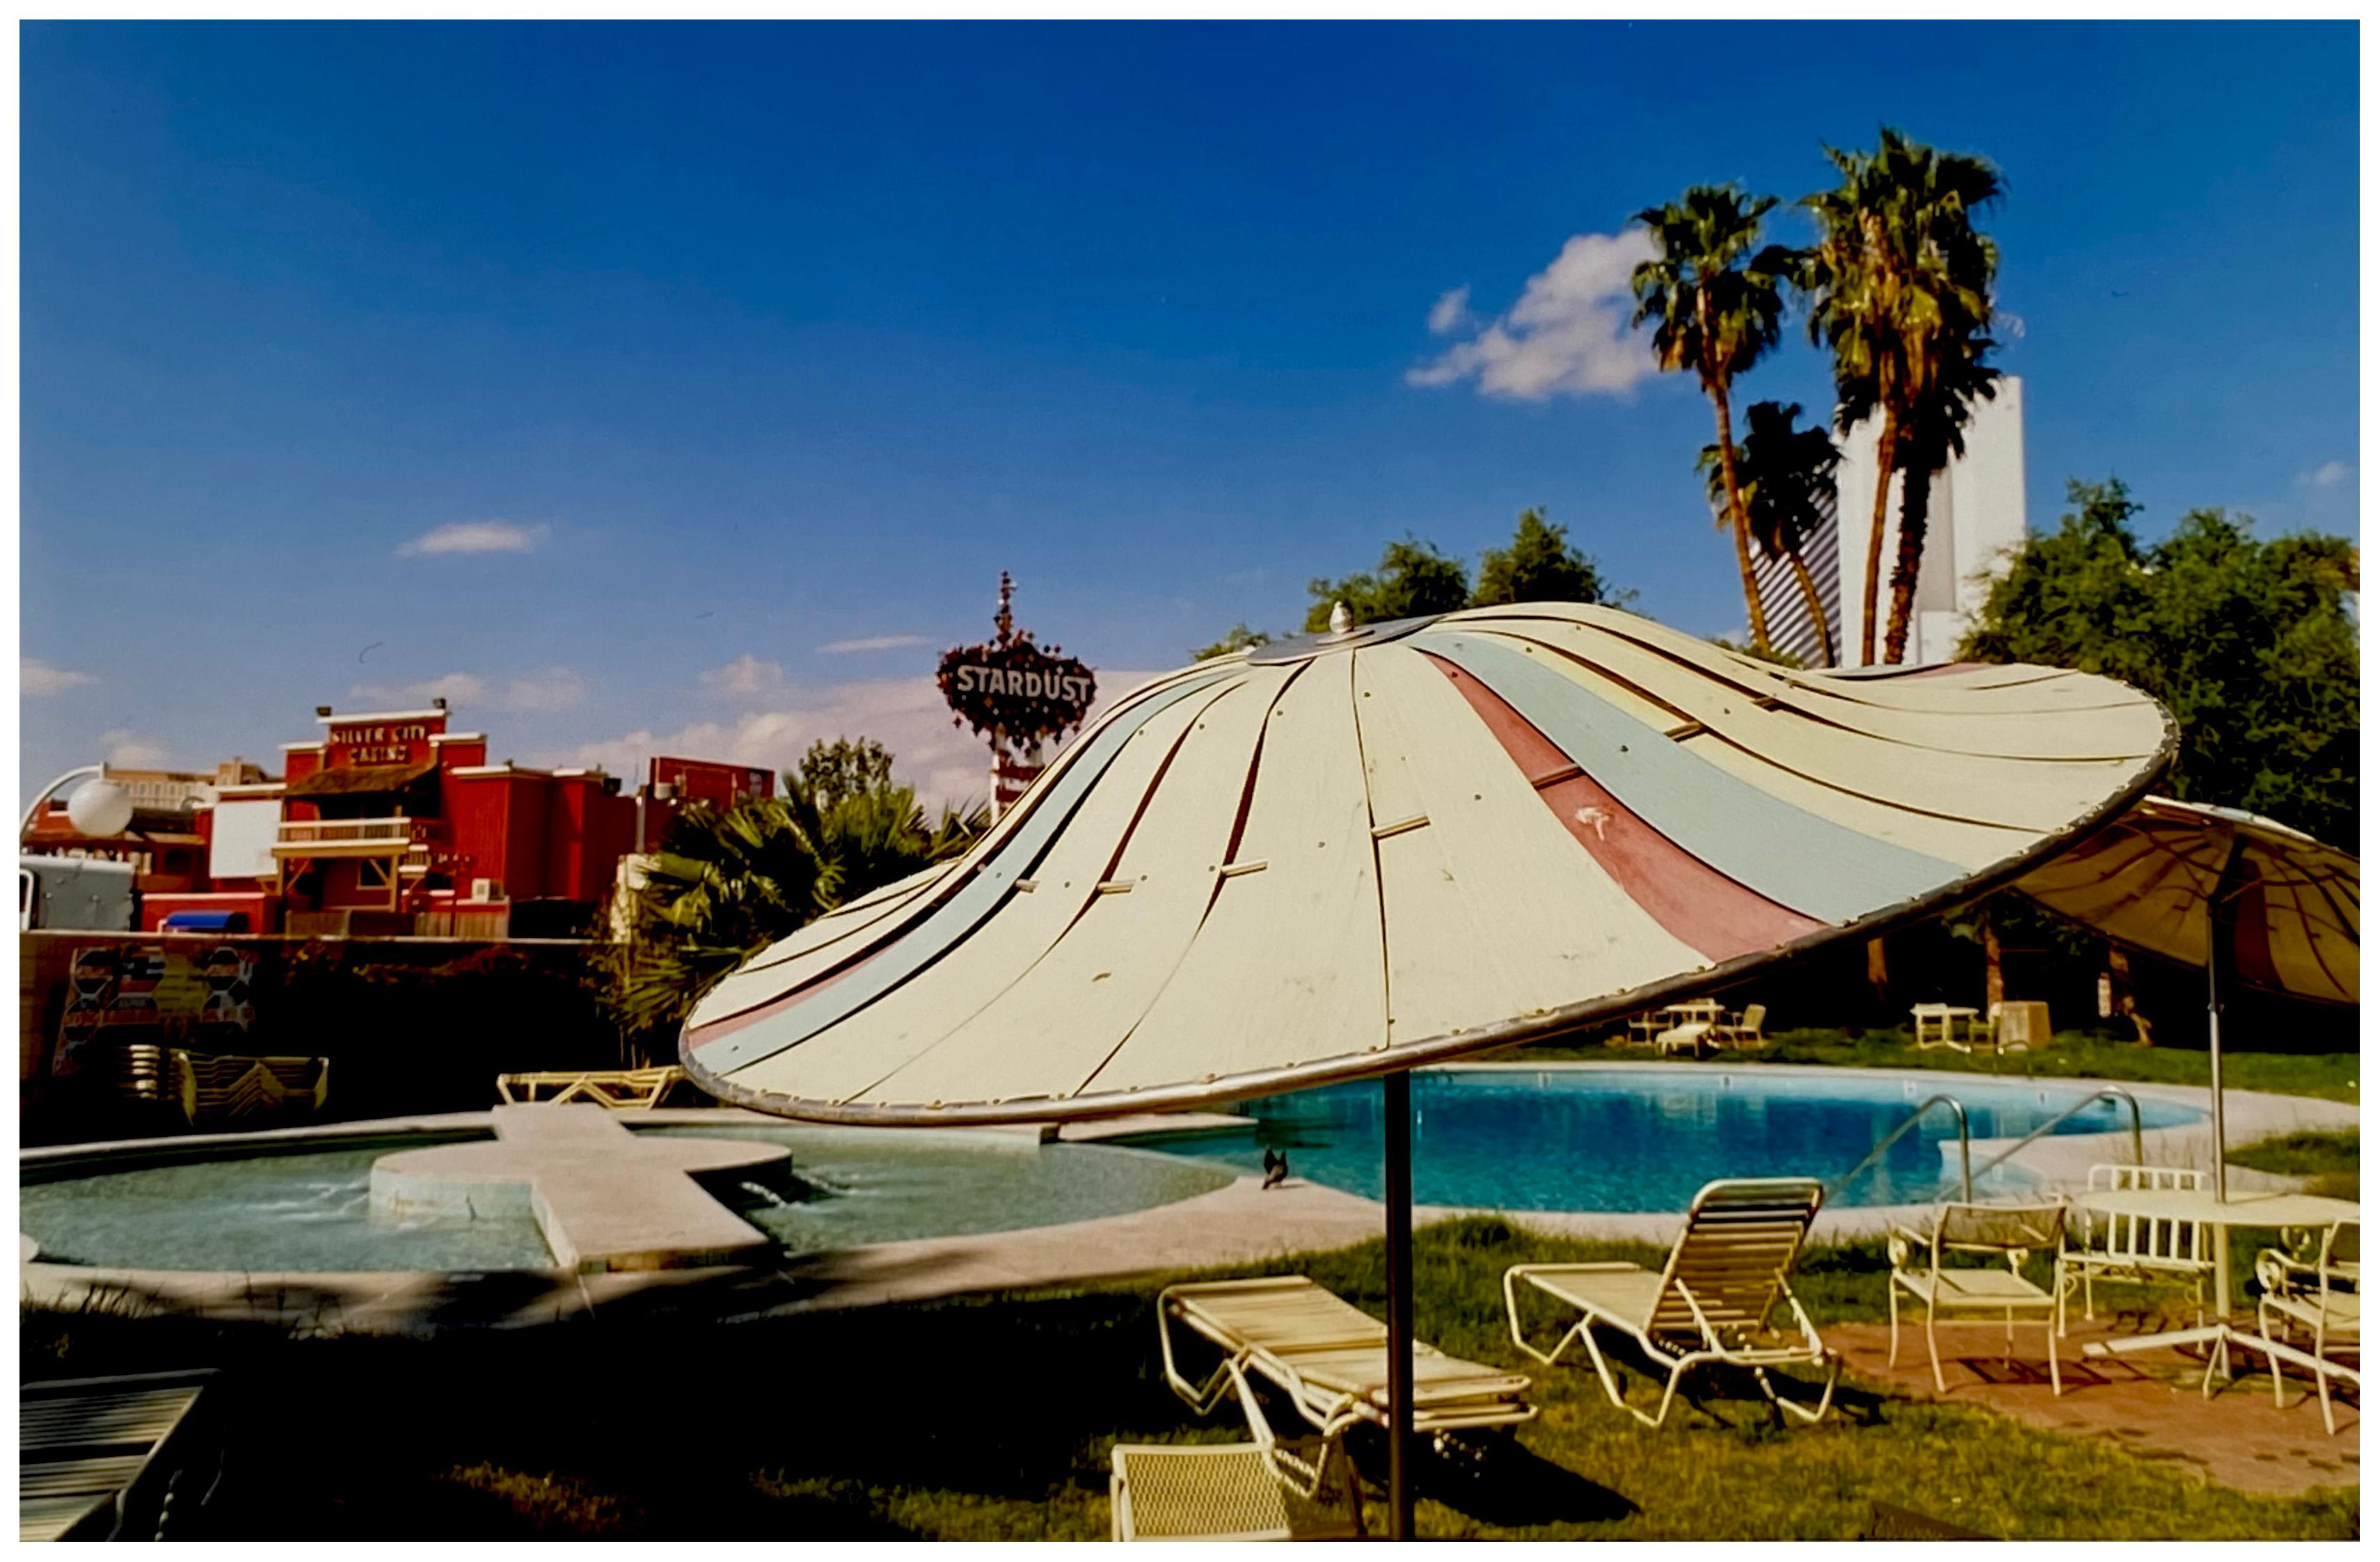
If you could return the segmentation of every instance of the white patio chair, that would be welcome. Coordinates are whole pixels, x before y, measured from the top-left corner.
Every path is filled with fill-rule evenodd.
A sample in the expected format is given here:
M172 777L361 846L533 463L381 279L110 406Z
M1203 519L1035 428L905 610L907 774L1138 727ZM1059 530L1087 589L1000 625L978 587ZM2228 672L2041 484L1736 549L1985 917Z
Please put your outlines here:
M1225 1368L1249 1422L1253 1443L1222 1445L1116 1445L1111 1451L1111 1538L1116 1541L1253 1541L1351 1539L1364 1535L1360 1488L1338 1436L1285 1441L1276 1437L1237 1362Z
M2259 1335L2269 1344L2275 1342L2274 1325L2278 1321L2284 1335L2295 1330L2311 1336L2311 1356L2318 1365L2313 1372L2326 1432L2337 1435L2329 1385L2334 1374L2360 1388L2360 1221L2341 1221L2327 1229L2314 1263L2310 1265L2272 1249L2258 1255L2255 1271L2263 1292L2258 1304ZM2267 1351L2277 1408L2282 1403L2283 1388L2279 1360ZM2333 1352L2355 1354L2358 1363L2353 1369L2332 1360Z
M1661 1426L1686 1373L1712 1362L1749 1370L1771 1402L1805 1423L1819 1420L1829 1407L1841 1365L1790 1290L1789 1276L1824 1196L1820 1183L1804 1178L1714 1181L1697 1193L1665 1267L1658 1273L1626 1262L1526 1265L1508 1268L1503 1284L1510 1332L1517 1348L1550 1366L1574 1338L1584 1345L1610 1401L1649 1426ZM1627 1403L1593 1331L1597 1325L1621 1331L1668 1375L1665 1390L1654 1414ZM1530 1344L1522 1327L1517 1284L1527 1284L1579 1314L1548 1352ZM1790 1364L1815 1365L1828 1373L1815 1407L1805 1407L1778 1396L1767 1369ZM1771 1330L1769 1317L1780 1302L1790 1310L1794 1328Z
M1891 1333L1888 1365L1897 1365L1901 1292L1925 1304L1925 1337L1937 1392L1947 1392L1937 1339L1937 1316L1958 1314L2000 1314L2011 1353L2017 1314L2037 1315L2046 1328L2053 1396L2062 1394L2057 1350L2057 1297L2023 1277L2021 1265L2033 1252L2054 1249L2061 1241L2067 1208L2063 1201L2030 1205L1946 1204L1937 1208L1930 1231L1919 1232L1896 1225L1890 1228L1888 1245L1892 1269L1888 1290ZM1946 1254L1976 1254L2006 1263L1969 1266L1945 1265ZM1921 1252L1925 1256L1922 1268L1912 1264Z
M2198 1322L2204 1324L2206 1285L2215 1272L2214 1236L2206 1225L2175 1218L2154 1218L2080 1209L2072 1229L2080 1238L2080 1246L2061 1243L2056 1267L2058 1336L2067 1334L2067 1302L2076 1285L2083 1291L2086 1321L2095 1318L2094 1277L2118 1278L2143 1285L2186 1281L2191 1287ZM2086 1184L2091 1191L2155 1190L2198 1190L2205 1182L2205 1173L2191 1168L2125 1164L2100 1164L2090 1167Z

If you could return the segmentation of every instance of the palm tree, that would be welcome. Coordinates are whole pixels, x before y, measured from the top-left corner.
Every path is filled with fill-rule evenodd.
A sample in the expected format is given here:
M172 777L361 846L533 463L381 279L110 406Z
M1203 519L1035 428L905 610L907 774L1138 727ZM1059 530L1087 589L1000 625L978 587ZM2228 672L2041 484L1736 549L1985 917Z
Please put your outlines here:
M1973 227L1972 213L2001 193L1998 174L1986 161L1925 147L1887 127L1874 154L1826 149L1843 182L1803 200L1820 227L1819 243L1804 256L1797 282L1812 295L1809 334L1835 358L1838 430L1846 432L1873 414L1878 418L1877 476L1870 519L1862 604L1861 661L1873 662L1884 527L1892 476L1903 473L1903 535L1895 570L1895 615L1888 633L1888 661L1898 659L1922 552L1931 475L1954 449L1968 405L1996 373L1983 366L1998 249Z
M1765 401L1748 407L1746 438L1734 454L1739 483L1752 537L1765 558L1787 558L1818 637L1822 664L1832 666L1836 661L1831 628L1802 550L1813 533L1836 517L1835 475L1840 454L1822 427L1795 428L1801 406ZM1706 445L1698 458L1715 511L1724 512L1723 462L1717 445Z
M910 787L883 783L850 791L789 779L784 798L740 797L729 807L693 804L678 814L633 896L634 938L612 951L607 991L617 1017L640 1034L680 1023L707 991L744 961L835 906L965 852L989 827L989 810L981 805L964 814L945 808L939 824L929 825Z
M688 805L672 820L661 850L646 863L643 881L633 890L634 938L616 949L609 986L612 1005L624 1023L641 1033L682 1022L704 993L746 959L837 903L841 867L825 850L820 819L804 795L783 798L742 796L726 808L700 802Z
M2000 372L1983 360L1997 344L1973 326L1955 333L1947 333L1935 342L1933 369L1925 389L1914 396L1904 422L1899 459L1903 476L1898 547L1891 579L1883 661L1896 664L1902 660L1913 608L1914 593L1926 535L1933 477L1956 454L1963 454L1963 430L1971 418L1973 401L1994 397Z
M1649 230L1659 254L1635 267L1631 279L1637 304L1632 323L1656 322L1652 341L1656 358L1664 371L1693 369L1714 404L1720 472L1754 646L1768 650L1767 626L1754 575L1748 520L1736 471L1729 397L1733 381L1777 343L1783 303L1779 285L1797 266L1791 252L1773 245L1754 253L1763 216L1777 204L1774 197L1747 198L1732 186L1689 188L1678 201L1639 212L1633 220Z

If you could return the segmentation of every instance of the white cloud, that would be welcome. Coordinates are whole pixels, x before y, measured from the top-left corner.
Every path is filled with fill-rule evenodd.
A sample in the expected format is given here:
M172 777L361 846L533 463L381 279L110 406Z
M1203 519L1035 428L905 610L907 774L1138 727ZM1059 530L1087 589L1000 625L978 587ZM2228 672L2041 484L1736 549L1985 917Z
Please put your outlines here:
M722 696L746 698L764 697L775 694L786 688L786 678L782 662L761 660L748 651L724 666L702 672L698 677L702 687Z
M531 551L548 535L548 527L498 520L444 524L404 544L396 551L399 556L412 556Z
M586 696L585 681L574 671L565 666L553 666L519 674L508 680L496 695L495 703L503 708L524 711L560 711L577 707Z
M127 729L112 729L101 734L100 743L105 763L129 769L161 769L168 762L169 751L161 742L138 736Z
M897 635L837 640L818 647L817 651L822 654L851 654L917 647L929 644L925 636L911 635Z
M1640 229L1612 235L1583 234L1570 237L1551 265L1530 279L1513 309L1404 377L1414 386L1440 386L1475 379L1482 394L1541 402L1558 394L1623 394L1658 371L1650 354L1627 323L1633 306L1628 277L1635 265L1654 256L1653 239ZM1448 306L1460 296L1467 308L1466 288L1441 297L1429 314L1431 329L1444 334L1441 321L1456 320Z
M1470 286L1464 285L1443 293L1432 308L1427 318L1427 328L1433 335L1451 335L1473 323L1469 304Z
M585 697L585 681L568 667L555 666L522 672L498 684L467 672L456 672L407 684L358 684L349 686L348 697L383 708L420 708L441 697L456 707L480 706L516 711L558 711L575 708Z
M2357 470L2354 465L2339 460L2334 459L2301 475L2299 480L2303 485L2325 489L2337 487L2353 480Z
M20 656L20 697L46 697L61 694L72 688L97 684L100 680L93 674L79 671L53 667L38 659Z
M638 730L547 757L555 764L600 765L615 775L639 775L646 758L656 754L725 761L781 771L794 767L812 742L842 736L874 738L893 751L897 778L914 786L929 808L945 803L971 805L987 791L990 758L988 745L953 720L931 676L779 689L769 708L750 709L730 720L700 720L666 732ZM1159 674L1130 670L1099 672L1101 697L1094 711Z

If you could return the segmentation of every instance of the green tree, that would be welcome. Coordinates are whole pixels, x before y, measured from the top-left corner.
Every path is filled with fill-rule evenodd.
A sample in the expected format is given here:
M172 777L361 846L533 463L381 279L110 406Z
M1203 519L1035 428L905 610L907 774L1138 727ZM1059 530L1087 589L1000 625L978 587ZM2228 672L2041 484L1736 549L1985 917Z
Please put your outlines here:
M1801 406L1765 400L1746 409L1746 437L1734 454L1740 489L1753 539L1765 558L1787 558L1819 640L1821 665L1836 664L1831 628L1802 550L1811 537L1836 515L1835 472L1840 454L1822 427L1795 428ZM1726 525L1726 499L1719 447L1706 445L1698 460L1715 512Z
M1318 576L1308 583L1312 603L1305 623L1305 634L1327 633L1334 604L1344 601L1355 625L1452 611L1467 605L1471 587L1463 563L1439 551L1433 543L1409 537L1387 544L1376 572L1358 572L1335 582Z
M1877 467L1864 576L1860 648L1862 665L1874 662L1885 520L1893 473L1903 475L1902 512L1884 660L1897 662L1903 649L1927 520L1932 476L1961 447L1961 430L1975 397L1990 395L1998 372L1986 364L1998 248L1973 226L1974 214L2002 193L1998 173L1985 159L1937 151L1887 127L1875 153L1826 149L1842 182L1803 200L1819 225L1819 242L1803 257L1797 281L1812 297L1809 334L1833 355L1839 430L1846 431L1873 413L1878 419Z
M840 737L832 741L815 740L798 761L797 769L785 774L787 789L807 793L822 809L844 798L892 788L892 756L884 745L869 738L852 739Z
M816 812L797 794L784 799L743 795L727 806L695 802L676 813L630 899L631 938L610 951L609 1004L624 1024L638 1032L653 1033L675 1028L709 989L747 958L836 903L841 870L825 850Z
M988 809L980 805L964 813L945 808L938 822L929 822L912 788L892 782L890 751L869 739L814 744L792 774L783 798L741 797L726 807L694 803L676 813L628 906L632 938L607 951L607 994L613 1012L629 1029L649 1034L681 1023L704 993L736 966L826 911L965 852L990 827Z
M1508 548L1488 550L1483 556L1476 587L1469 599L1473 607L1535 601L1617 602L1630 594L1615 592L1601 576L1596 561L1569 543L1566 527L1548 522L1540 509L1533 507L1521 511L1512 540Z
M2345 539L2300 531L2258 540L2250 518L2206 508L2186 513L2165 540L2144 544L2133 525L2141 510L2122 482L2069 483L2070 510L2053 534L2029 536L1992 590L1959 654L1973 660L2061 666L2119 678L2157 697L2180 728L2179 755L2161 789L2180 799L2249 809L2351 849L2358 837L2359 659L2350 597L2359 589L2358 551Z
M1271 643L1273 636L1268 632L1251 629L1244 623L1236 624L1218 641L1208 646L1192 650L1190 654L1193 660L1203 660L1232 654Z
M1780 287L1799 265L1791 251L1773 245L1754 253L1764 215L1778 203L1774 197L1747 198L1733 187L1696 186L1686 190L1679 200L1641 211L1633 220L1647 228L1659 252L1631 273L1636 303L1633 324L1655 323L1651 345L1663 371L1694 370L1713 405L1723 485L1753 644L1765 652L1770 638L1753 569L1749 526L1734 466L1729 395L1734 381L1777 344L1783 304Z

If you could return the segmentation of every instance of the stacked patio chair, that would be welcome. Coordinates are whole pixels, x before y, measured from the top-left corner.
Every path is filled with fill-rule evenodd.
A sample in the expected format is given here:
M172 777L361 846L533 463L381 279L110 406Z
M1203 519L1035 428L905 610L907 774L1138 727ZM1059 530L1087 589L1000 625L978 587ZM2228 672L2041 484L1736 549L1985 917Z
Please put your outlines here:
M194 1411L214 1373L204 1370L29 1384L20 1388L19 1541L168 1539L208 1495L221 1447L190 1432Z
M2120 1279L2144 1285L2164 1281L2189 1283L2200 1323L2204 1322L2206 1284L2216 1271L2212 1235L2204 1224L2171 1218L2153 1218L2081 1210L2070 1235L2079 1236L2079 1243L2061 1243L2056 1264L2058 1336L2067 1334L2067 1301L2078 1284L2082 1290L2085 1320L2095 1319L2094 1277ZM2205 1173L2190 1168L2102 1163L2089 1168L2086 1186L2092 1191L2146 1190L2199 1190L2205 1181Z
M1365 1533L1359 1484L1337 1435L1284 1441L1277 1438L1237 1361L1228 1361L1223 1368L1247 1418L1254 1442L1230 1445L1116 1445L1111 1452L1111 1539L1120 1542L1164 1540L1246 1541L1353 1539Z
M1518 1349L1549 1366L1574 1339L1584 1345L1609 1399L1648 1426L1661 1426L1687 1373L1712 1364L1748 1369L1767 1399L1805 1423L1819 1421L1829 1406L1841 1366L1790 1289L1788 1277L1823 1199L1821 1184L1810 1179L1747 1179L1713 1181L1696 1194L1666 1266L1657 1273L1628 1263L1523 1265L1507 1270L1503 1284L1511 1336ZM1628 1403L1593 1331L1599 1325L1629 1337L1668 1376L1661 1401L1653 1414ZM1524 1284L1579 1314L1548 1352L1530 1344L1522 1326L1518 1286ZM1769 1379L1768 1369L1791 1364L1822 1366L1828 1375L1815 1409L1780 1398ZM1769 1317L1781 1302L1790 1311L1793 1330L1771 1330Z
M637 1069L523 1072L497 1075L496 1085L502 1102L562 1104L585 1101L614 1110L656 1108L688 1076L681 1066L666 1065Z
M2258 1306L2259 1334L2269 1344L2274 1342L2277 1323L2283 1336L2301 1332L2311 1338L2310 1355L2318 1365L2313 1371L2326 1433L2338 1433L2329 1386L2334 1375L2360 1389L2360 1221L2342 1221L2325 1231L2314 1263L2309 1265L2279 1251L2268 1250L2259 1255L2255 1269L2262 1291ZM2267 1352L2277 1407L2283 1401L2279 1360ZM2333 1359L2336 1354L2354 1355L2358 1364L2351 1368Z
M1283 1390L1302 1417L1328 1438L1360 1422L1386 1427L1388 1420L1389 1353L1387 1326L1300 1275L1177 1285L1160 1293L1160 1353L1168 1385L1200 1415L1209 1412L1232 1387L1235 1373L1263 1379ZM1526 1375L1461 1360L1416 1339L1413 1365L1414 1429L1443 1444L1459 1433L1515 1428L1539 1413L1522 1398L1532 1382ZM1183 1328L1221 1349L1225 1360L1204 1383L1195 1385L1178 1369L1175 1329Z
M1945 1204L1937 1208L1929 1230L1920 1232L1897 1225L1890 1228L1887 1244L1892 1268L1888 1291L1891 1333L1888 1365L1897 1365L1902 1292L1925 1304L1926 1343L1937 1392L1948 1392L1936 1338L1937 1317L1955 1314L1998 1315L2004 1324L2008 1347L2012 1354L2017 1316L2038 1316L2045 1328L2053 1396L2062 1394L2058 1358L2058 1297L2022 1276L2022 1265L2033 1252L2055 1250L2062 1241L2068 1205L2062 1201L2026 1205ZM1982 1265L1947 1264L1952 1254L1982 1257Z

